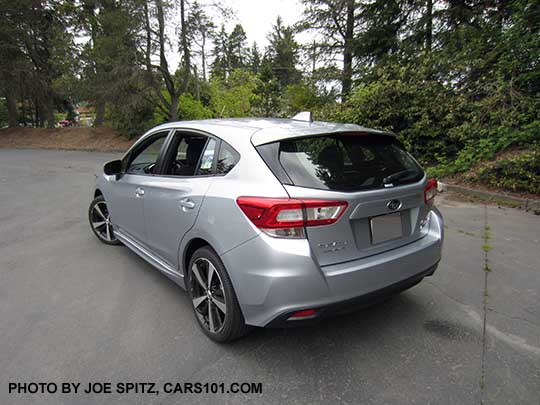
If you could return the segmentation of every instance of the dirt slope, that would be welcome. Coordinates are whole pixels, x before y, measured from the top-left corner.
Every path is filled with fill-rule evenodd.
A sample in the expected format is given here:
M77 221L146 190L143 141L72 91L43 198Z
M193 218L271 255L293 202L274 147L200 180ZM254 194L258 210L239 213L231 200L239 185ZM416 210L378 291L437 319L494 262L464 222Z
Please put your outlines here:
M26 148L49 149L84 150L105 151L125 151L133 142L133 141L109 128L56 128L52 129L38 128L29 128L21 127L19 128L12 128L0 129L0 147L7 148Z

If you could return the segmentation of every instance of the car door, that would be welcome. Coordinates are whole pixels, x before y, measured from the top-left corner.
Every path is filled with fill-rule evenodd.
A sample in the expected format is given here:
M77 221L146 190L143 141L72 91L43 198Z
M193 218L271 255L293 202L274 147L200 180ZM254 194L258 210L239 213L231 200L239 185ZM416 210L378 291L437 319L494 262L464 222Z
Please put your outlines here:
M143 212L143 203L146 193L145 188L153 176L164 144L169 131L162 131L151 135L135 146L125 157L123 161L123 174L116 179L111 179L108 198L108 204L110 208L112 221L119 232L140 243L146 239Z
M177 131L172 138L163 162L160 174L153 177L151 186L145 188L144 213L147 235L146 244L156 254L173 268L178 268L178 249L182 238L195 222L205 195L213 179L216 163L215 155L219 144L218 139L202 134L191 132Z

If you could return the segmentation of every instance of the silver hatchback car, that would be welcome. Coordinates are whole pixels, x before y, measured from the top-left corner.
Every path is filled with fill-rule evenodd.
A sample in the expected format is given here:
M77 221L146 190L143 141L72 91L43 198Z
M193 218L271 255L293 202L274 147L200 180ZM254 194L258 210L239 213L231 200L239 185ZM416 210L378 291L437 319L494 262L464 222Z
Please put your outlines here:
M106 244L123 244L141 256L189 292L195 316L203 331L215 341L227 341L240 337L252 326L258 327L303 325L331 315L366 306L411 287L434 272L441 257L443 222L441 214L433 205L438 183L427 178L421 167L400 145L393 134L353 125L306 121L299 119L221 119L166 123L145 133L121 159L107 163L97 181L89 213L90 224L97 237Z

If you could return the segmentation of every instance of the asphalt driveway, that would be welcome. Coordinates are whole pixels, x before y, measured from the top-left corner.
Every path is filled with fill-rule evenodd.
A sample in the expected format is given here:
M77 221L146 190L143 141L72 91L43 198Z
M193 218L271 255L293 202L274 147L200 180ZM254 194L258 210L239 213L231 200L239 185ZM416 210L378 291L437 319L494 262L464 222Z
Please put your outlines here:
M87 225L86 211L92 195L93 173L115 154L82 152L0 149L0 402L98 403L125 402L151 403L210 402L320 403L324 402L375 403L540 403L540 217L517 210L472 204L442 196L437 199L446 221L444 256L437 273L409 291L375 307L323 322L318 327L284 330L258 330L232 345L217 345L206 338L195 323L186 293L126 248L99 244ZM262 382L261 394L169 394L162 390L157 394L21 394L9 391L9 382L113 382L155 382L159 388L164 382ZM491 239L482 240L487 231Z

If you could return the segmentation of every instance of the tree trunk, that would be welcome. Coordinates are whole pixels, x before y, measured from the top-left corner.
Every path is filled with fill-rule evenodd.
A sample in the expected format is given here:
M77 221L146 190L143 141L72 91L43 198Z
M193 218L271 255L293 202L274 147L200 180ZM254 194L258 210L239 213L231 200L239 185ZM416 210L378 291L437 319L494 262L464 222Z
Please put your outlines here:
M27 101L27 96L26 98L25 90L23 84L22 74L20 74L18 78L19 88L18 90L19 92L21 103L21 111L20 118L22 122L25 127L27 126L27 120L26 122L27 116L27 103L30 104L30 101ZM32 116L31 109L30 107L30 117Z
M205 49L206 39L206 35L204 31L202 34L201 57L202 59L202 73L203 81L206 82L206 57L205 53L206 53Z
M311 76L314 77L316 68L316 57L317 59L316 50L316 42L314 39L312 46L312 63Z
M13 94L9 88L6 95L7 110L8 112L8 125L10 128L17 127L18 125L18 114L16 100Z
M46 112L47 128L55 128L54 104L53 98L52 94L49 94L47 103L46 108Z
M148 82L153 84L153 76L151 62L151 55L152 51L151 46L151 32L149 14L148 6L147 2L143 2L144 6L145 25L146 37L145 60L147 79L148 77Z
M195 77L194 83L195 99L199 101L200 101L200 91L198 74L198 70L196 65L195 64L193 68L194 70L194 79Z
M342 102L346 101L352 87L352 70L353 52L354 30L354 15L355 7L354 0L347 0L347 15L345 35L344 39L343 62L342 89Z
M27 127L27 120L26 122L27 115L26 102L24 98L25 97L21 97L22 101L21 102L21 113L20 118L21 116L23 126Z
M177 121L178 119L178 97L176 94L172 95L171 96L171 100L169 113L170 119L168 120L173 121Z
M167 91L170 97L170 103L168 103L162 95L159 88L157 90L160 98L164 105L168 107L169 113L169 121L173 121L177 120L178 114L178 98L179 94L174 83L174 78L169 72L165 49L166 45L164 14L162 0L155 0L157 12L158 28L159 29L158 36L160 63L159 69L164 80Z
M103 126L104 122L105 114L105 103L102 99L96 103L96 114L95 119L93 125L95 127L99 127Z
M35 106L36 122L38 124L35 126L41 128L45 127L47 114L46 107L45 105L40 102L42 101L38 99L40 98L36 98Z
M42 127L43 125L41 117L41 113L39 109L39 104L37 98L35 98L34 103L34 121L33 126L36 127Z
M183 61L185 70L185 74L183 82L182 90L185 92L187 89L191 72L190 51L188 43L187 35L187 26L185 16L185 0L180 0L181 27L181 43L183 54Z
M426 24L425 29L425 44L426 50L427 52L431 52L432 47L433 13L433 0L427 0L425 19Z

